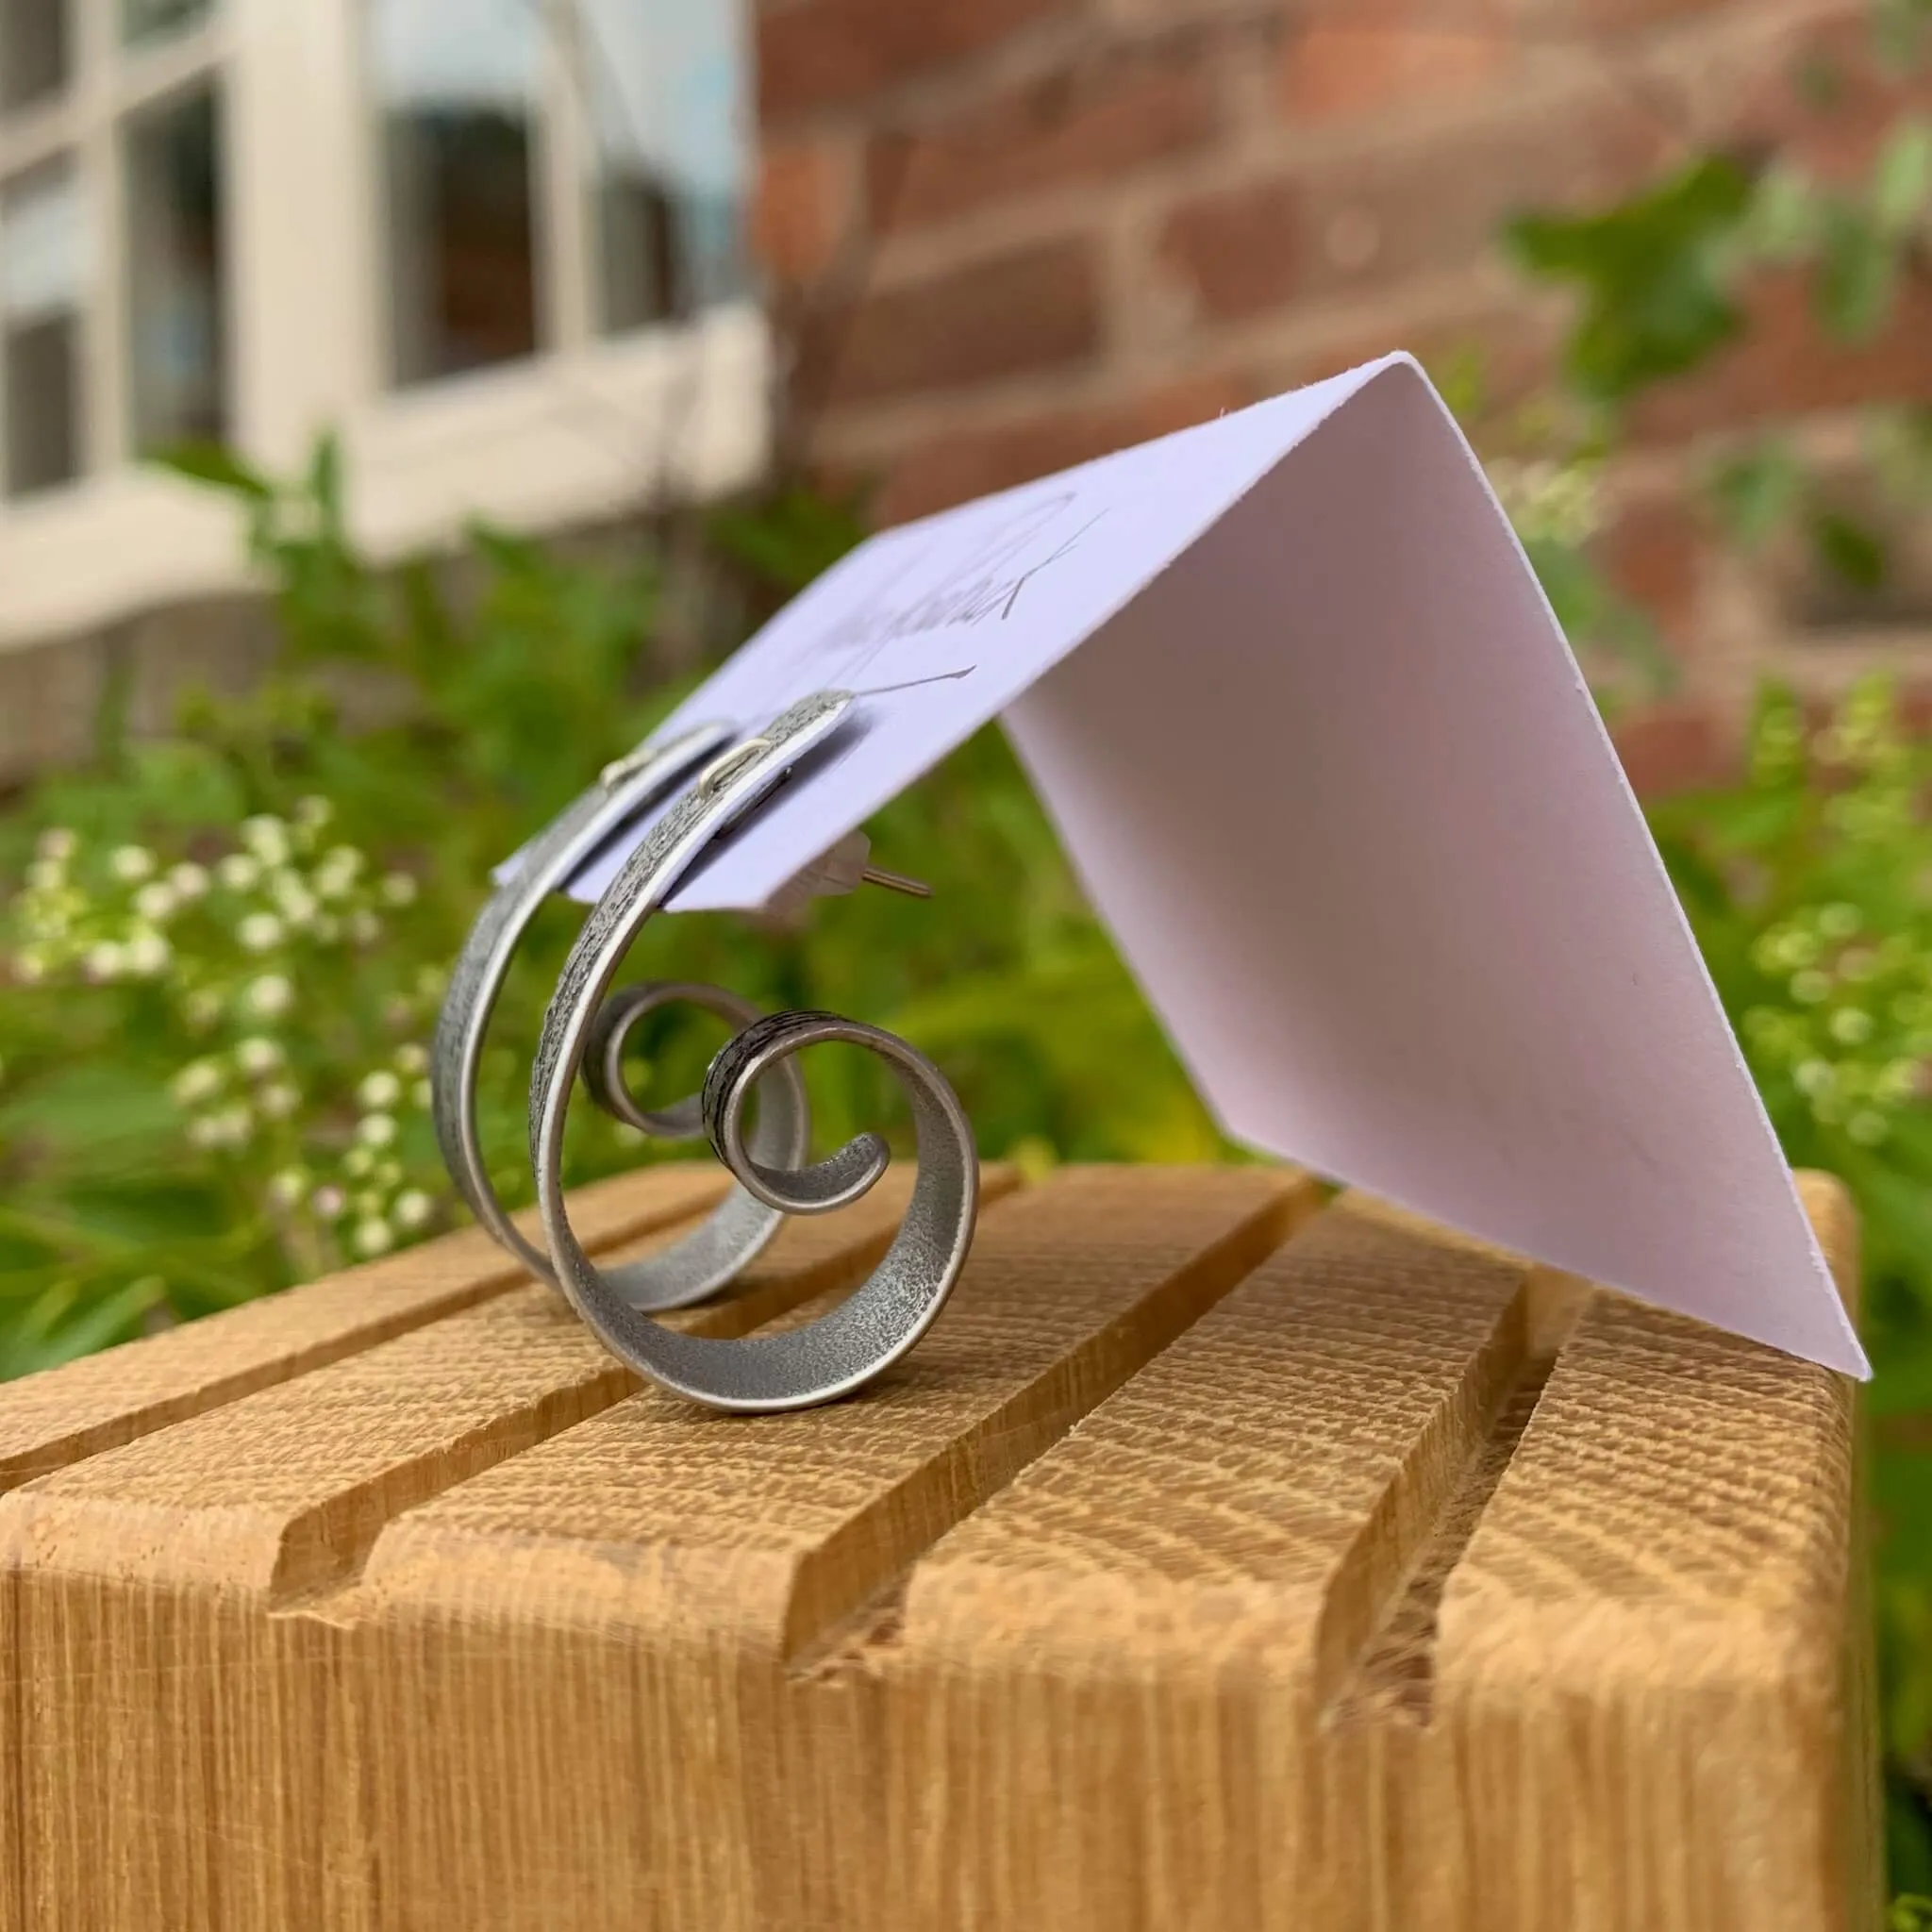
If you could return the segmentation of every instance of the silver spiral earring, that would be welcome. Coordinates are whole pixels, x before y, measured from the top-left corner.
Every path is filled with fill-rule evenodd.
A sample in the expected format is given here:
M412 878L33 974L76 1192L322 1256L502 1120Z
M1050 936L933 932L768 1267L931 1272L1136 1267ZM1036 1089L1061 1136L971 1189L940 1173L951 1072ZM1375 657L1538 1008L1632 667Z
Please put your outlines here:
M858 1022L815 1012L766 1015L723 988L655 981L612 991L612 981L640 932L716 841L753 813L794 765L836 731L856 700L832 691L795 704L761 733L734 743L729 728L708 724L620 762L528 847L474 927L452 979L433 1050L434 1117L443 1156L466 1200L497 1240L561 1291L582 1319L622 1360L675 1392L723 1409L771 1410L806 1407L851 1392L902 1357L931 1325L964 1264L976 1215L979 1172L969 1121L939 1069L900 1038ZM880 1265L842 1304L817 1321L779 1335L727 1341L679 1334L649 1317L702 1300L730 1284L791 1215L824 1213L860 1199L885 1172L890 1154L880 1136L863 1132L824 1161L808 1162L811 1122L795 1056L829 1041L862 1045L891 1066L911 1102L919 1170L905 1219ZM546 1254L516 1229L490 1184L475 1126L475 1088L484 1035L516 945L542 900L620 831L683 787L588 915L546 1012L530 1084L530 1149ZM562 1141L572 1092L579 1078L594 1105L642 1132L663 1139L706 1137L736 1185L704 1223L670 1248L608 1272L594 1266L573 1233L562 1178ZM649 1012L685 1001L726 1019L739 1030L712 1060L700 1092L666 1108L643 1108L624 1085L622 1059L629 1032ZM752 1092L758 1093L757 1125L746 1127Z

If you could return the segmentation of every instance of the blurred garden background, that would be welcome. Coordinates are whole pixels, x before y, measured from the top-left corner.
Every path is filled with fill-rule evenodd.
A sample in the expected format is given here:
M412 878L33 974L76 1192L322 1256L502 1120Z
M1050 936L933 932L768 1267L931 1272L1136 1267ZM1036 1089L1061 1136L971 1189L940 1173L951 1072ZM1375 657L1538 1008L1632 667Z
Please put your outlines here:
M1922 0L1775 6L1672 0L1385 0L1347 11L1151 0L777 4L372 0L0 0L0 1375L25 1374L433 1235L458 1216L428 1132L425 1048L446 970L500 860L863 530L1190 422L1399 345L1418 349L1472 435L1597 690L1790 1158L1845 1176L1863 1211L1890 1849L1901 1925L1932 1890L1932 6ZM1077 891L1003 741L987 734L874 824L874 851L936 888L929 905L858 893L791 924L691 918L652 929L650 973L860 1015L908 1036L947 1069L990 1156L1021 1162L1229 1158ZM518 963L487 1071L485 1141L520 1198L527 1049L577 915L558 905ZM832 1055L810 1076L825 1139L891 1122L895 1090ZM584 1179L664 1153L579 1108L571 1163ZM669 1032L640 1076L686 1091L713 1041Z

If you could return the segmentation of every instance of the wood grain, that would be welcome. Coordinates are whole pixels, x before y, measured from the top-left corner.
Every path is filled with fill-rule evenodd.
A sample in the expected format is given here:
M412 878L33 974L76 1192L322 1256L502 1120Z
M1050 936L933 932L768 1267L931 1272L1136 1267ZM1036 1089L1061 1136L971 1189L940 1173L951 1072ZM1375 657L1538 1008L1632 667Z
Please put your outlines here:
M1867 1927L1876 1907L1862 1654L1849 1617L1857 1588L1850 1390L1839 1379L1351 1197L1326 1208L1302 1176L1251 1170L1073 1170L990 1206L955 1301L918 1352L864 1397L798 1416L719 1418L638 1387L542 1290L474 1287L477 1257L458 1242L422 1252L415 1291L433 1311L388 1327L293 1309L280 1356L262 1334L203 1380L92 1364L85 1428L57 1441L34 1383L0 1391L0 1442L40 1442L41 1473L0 1499L10 1821L0 1919L8 1927L705 1928L1452 1928L1689 1932ZM894 1176L855 1211L788 1227L741 1295L684 1318L719 1334L811 1319L881 1252L905 1196ZM1843 1196L1807 1177L1807 1200L1837 1263L1851 1266ZM605 1251L668 1234L621 1195L613 1193Z
M527 1272L480 1231L472 1230L12 1384L0 1403L0 1491L351 1354L525 1282ZM723 1194L720 1172L681 1165L654 1168L588 1188L578 1196L581 1239L594 1254L691 1218Z

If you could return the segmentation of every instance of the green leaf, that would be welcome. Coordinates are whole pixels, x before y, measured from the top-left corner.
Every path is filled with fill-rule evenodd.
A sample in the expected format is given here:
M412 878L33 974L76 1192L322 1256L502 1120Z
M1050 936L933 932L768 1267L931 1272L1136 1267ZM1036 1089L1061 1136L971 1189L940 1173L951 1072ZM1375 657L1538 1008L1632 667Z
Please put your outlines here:
M1833 207L1826 221L1814 293L1816 309L1824 325L1846 341L1865 340L1876 332L1890 317L1899 269L1897 247L1863 211L1845 206Z
M1888 556L1883 542L1873 530L1840 510L1826 509L1818 512L1811 526L1815 551L1823 565L1849 587L1863 591L1874 591L1882 586L1888 575Z
M1724 458L1713 474L1710 486L1712 495L1733 538L1748 549L1759 546L1784 526L1794 513L1803 498L1806 475L1791 447L1783 439L1768 438L1753 447Z
M1725 156L1706 156L1688 164L1649 191L1607 210L1585 215L1533 213L1511 222L1505 234L1518 260L1534 275L1575 288L1581 307L1564 353L1567 373L1586 397L1616 403L1646 384L1693 369L1740 333L1742 315L1730 291L1726 245L1740 233L1752 203L1754 179L1741 164Z
M1932 195L1932 121L1922 116L1906 119L1891 130L1874 166L1871 204L1873 220L1882 234L1895 240L1912 231L1922 222Z
M187 479L256 503L267 502L275 495L272 484L230 449L211 442L181 442L156 453L149 460L157 466Z
M312 451L306 487L321 513L325 529L332 533L341 529L342 515L341 467L340 440L332 431L318 437Z

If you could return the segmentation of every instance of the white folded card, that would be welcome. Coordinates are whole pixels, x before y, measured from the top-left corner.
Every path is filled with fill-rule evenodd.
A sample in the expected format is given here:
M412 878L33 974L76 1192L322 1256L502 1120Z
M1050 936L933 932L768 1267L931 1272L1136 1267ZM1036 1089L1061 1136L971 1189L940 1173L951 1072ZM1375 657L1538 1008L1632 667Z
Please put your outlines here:
M871 540L783 609L666 723L664 733L720 717L753 731L800 696L833 688L863 695L852 724L681 888L673 909L756 908L987 721L1001 715L1085 885L1208 1102L1229 1135L1547 1262L1855 1374L1867 1368L1714 991L1575 661L1465 441L1413 360L1396 358ZM637 840L629 836L572 884L594 898Z

